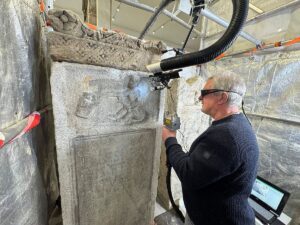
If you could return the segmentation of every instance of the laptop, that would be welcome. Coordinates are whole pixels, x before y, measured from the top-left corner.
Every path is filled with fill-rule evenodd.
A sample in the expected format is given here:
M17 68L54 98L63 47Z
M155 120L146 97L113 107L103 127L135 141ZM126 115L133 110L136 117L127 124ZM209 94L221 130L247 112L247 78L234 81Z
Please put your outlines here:
M257 176L251 192L251 194L248 200L250 205L253 209L257 218L265 224L271 224L279 217L283 210L284 206L285 206L290 195L290 193L269 182L261 177Z

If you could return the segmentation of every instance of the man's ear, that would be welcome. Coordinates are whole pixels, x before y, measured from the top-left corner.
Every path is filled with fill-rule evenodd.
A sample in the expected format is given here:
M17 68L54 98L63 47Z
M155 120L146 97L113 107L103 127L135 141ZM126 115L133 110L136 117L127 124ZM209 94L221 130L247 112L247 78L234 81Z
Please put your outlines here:
M229 98L229 94L226 92L221 92L223 93L219 96L218 103L219 105L226 104L227 103Z

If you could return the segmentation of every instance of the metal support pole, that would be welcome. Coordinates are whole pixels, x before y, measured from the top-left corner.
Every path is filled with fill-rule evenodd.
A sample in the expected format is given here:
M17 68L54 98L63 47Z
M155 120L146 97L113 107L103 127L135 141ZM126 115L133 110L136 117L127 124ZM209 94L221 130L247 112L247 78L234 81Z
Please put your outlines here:
M205 49L204 48L204 39L206 32L207 28L208 20L206 17L202 16L200 17L201 23L201 34L200 41L199 50Z
M227 22L223 19L214 14L210 11L208 9L204 9L203 11L202 9L200 14L215 22L220 25L226 28L229 26L229 23ZM241 31L240 33L240 37L241 36L247 40L253 43L257 46L261 46L263 42L255 38L249 34L245 32Z
M292 2L291 2L279 7L272 10L268 12L266 12L250 19L247 22L246 20L245 26L257 22L257 20L260 20L277 13L282 11L286 9L293 8L299 5L300 5L300 0L296 0Z
M155 13L155 9L147 5L136 2L135 2L128 0L115 0L122 3L123 3L127 5L141 9L152 13ZM170 18L174 21L186 28L189 29L192 27L187 23L176 16L172 13L167 10L164 10L161 12ZM201 35L200 31L193 29L193 32L199 36Z
M162 0L161 4L160 5L155 12L151 17L147 23L145 27L141 33L139 37L139 39L143 39L147 32L151 27L154 23L165 7L169 5L173 0Z
M200 15L202 15L225 27L228 27L229 23L214 14L208 10L206 9L203 10L202 9ZM142 9L149 12L155 13L155 9L149 6L131 1L129 0L115 0L120 2L137 8ZM163 10L162 12L173 20L177 22L181 25L189 29L192 27L185 22L180 19L170 12L166 10ZM240 35L249 41L253 43L257 46L262 44L262 42L256 39L252 36L251 35L244 32L241 32ZM201 32L198 31L194 29L193 32L194 32L201 37Z

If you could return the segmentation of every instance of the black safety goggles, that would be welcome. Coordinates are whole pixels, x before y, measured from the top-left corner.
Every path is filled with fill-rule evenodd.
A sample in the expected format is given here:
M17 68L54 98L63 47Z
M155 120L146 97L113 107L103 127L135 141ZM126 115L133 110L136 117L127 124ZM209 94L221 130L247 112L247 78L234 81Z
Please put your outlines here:
M207 89L205 90L201 90L201 97L200 95L199 100L202 100L205 95L206 97L206 95L218 92L229 92L238 94L242 96L243 95L237 92L228 90L216 89Z

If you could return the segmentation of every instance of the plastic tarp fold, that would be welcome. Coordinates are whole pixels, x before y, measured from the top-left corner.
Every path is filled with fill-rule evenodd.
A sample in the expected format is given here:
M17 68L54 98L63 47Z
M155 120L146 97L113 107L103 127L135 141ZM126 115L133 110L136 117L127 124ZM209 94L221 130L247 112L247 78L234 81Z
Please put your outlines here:
M39 65L38 58L39 30L38 32L39 15L38 2L35 0L1 0L0 5L1 10L0 17L0 28L2 32L0 39L0 75L1 79L0 86L0 131L17 123L28 115L38 107L38 95L35 89L38 83L37 74ZM37 147L34 131L26 134L14 142L6 145L0 151L0 225L47 225L47 199L42 177L39 167Z

